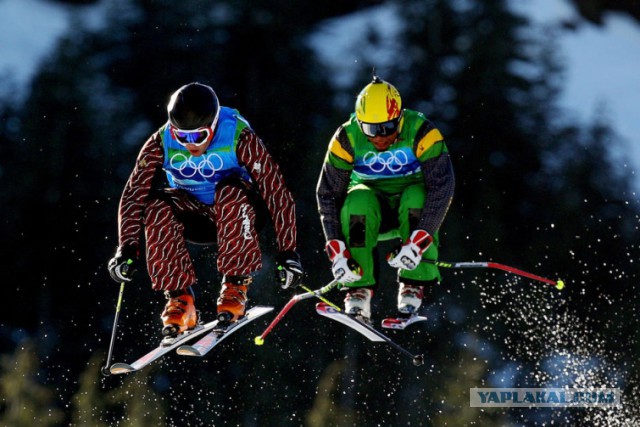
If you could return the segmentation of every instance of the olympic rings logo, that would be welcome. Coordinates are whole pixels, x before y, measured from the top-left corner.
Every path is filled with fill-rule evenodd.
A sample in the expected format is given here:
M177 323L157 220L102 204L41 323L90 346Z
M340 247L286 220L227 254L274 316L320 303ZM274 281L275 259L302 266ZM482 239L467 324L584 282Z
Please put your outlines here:
M180 173L184 178L192 178L198 173L205 178L211 178L218 171L222 170L224 165L223 159L216 153L212 153L207 155L201 160L198 162L193 161L193 156L188 156L183 153L175 153L170 159L169 163L171 167Z
M395 151L386 151L379 153L370 151L365 154L363 160L363 164L368 167L372 172L379 173L387 169L392 172L398 172L402 170L403 167L409 163L408 155L403 151L397 150Z

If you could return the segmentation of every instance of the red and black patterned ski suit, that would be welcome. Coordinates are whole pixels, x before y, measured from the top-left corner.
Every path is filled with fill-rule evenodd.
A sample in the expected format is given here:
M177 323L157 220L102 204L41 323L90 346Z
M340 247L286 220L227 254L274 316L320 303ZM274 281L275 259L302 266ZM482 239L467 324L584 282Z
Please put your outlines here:
M254 182L250 184L239 180L228 185L220 184L216 187L215 203L209 206L193 197L185 190L170 188L158 184L164 174L162 170L164 155L160 130L148 139L139 153L135 167L126 185L121 198L119 210L119 243L121 247L142 247L141 241L143 233L146 240L147 268L155 290L174 290L183 289L196 283L195 271L186 244L185 229L197 224L196 229L203 223L202 234L206 233L205 227L216 232L215 241L218 247L217 270L224 275L249 275L262 267L258 235L256 229L256 206L251 201L251 195L257 192L263 199L270 214L275 230L279 251L296 250L296 223L293 197L286 187L279 168L258 137L250 128L244 128L239 136L236 153L239 163L249 172ZM189 236L193 235L194 230L189 230Z

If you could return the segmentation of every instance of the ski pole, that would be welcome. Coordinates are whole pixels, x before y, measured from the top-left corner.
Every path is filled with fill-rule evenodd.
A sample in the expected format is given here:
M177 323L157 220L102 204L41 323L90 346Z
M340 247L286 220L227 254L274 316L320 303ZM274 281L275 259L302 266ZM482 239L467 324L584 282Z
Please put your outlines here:
M315 296L319 298L319 299L327 304L332 307L338 310L339 311L341 310L339 306L336 305L324 297L320 294L316 294ZM301 288L308 292L314 292L314 291L303 285L300 285Z
M113 349L115 341L116 333L119 317L125 284L124 280L121 284L118 297L112 330L111 339L106 362L105 366L102 369L102 374L105 376L111 376L110 367Z
M565 283L561 280L554 281L528 272L502 264L493 262L450 262L431 260L421 260L433 264L439 267L459 269L464 268L491 268L500 270L541 282L554 286L559 290L564 289Z
M410 357L412 361L415 366L420 366L424 364L424 355L420 354L415 355L409 351L392 340L384 334L376 329L368 325L366 325L370 330L382 339L387 343L402 353Z
M256 345L260 345L264 344L264 339L270 332L280 321L289 310L299 301L323 294L334 288L339 283L337 280L333 280L332 282L316 290L309 290L306 293L298 294L291 298L270 324L266 328L261 335L256 337L254 341ZM303 287L306 291L309 288Z

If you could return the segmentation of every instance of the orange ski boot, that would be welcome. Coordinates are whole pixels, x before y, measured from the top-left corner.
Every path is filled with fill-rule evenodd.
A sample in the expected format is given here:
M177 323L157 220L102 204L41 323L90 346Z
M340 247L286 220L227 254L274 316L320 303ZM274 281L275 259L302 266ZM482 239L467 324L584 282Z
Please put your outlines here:
M188 288L183 290L168 292L164 292L168 300L161 317L163 325L162 335L166 337L174 337L196 326L198 318L194 303L194 297L192 289Z
M220 295L217 301L217 317L220 323L228 324L236 321L245 314L246 307L248 286L252 283L252 278L248 276L224 276Z

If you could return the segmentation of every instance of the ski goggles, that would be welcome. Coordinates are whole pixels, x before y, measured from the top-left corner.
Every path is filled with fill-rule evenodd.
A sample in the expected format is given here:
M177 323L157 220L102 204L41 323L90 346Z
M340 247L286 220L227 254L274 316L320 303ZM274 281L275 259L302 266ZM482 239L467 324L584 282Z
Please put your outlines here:
M191 144L198 146L203 144L208 141L212 133L211 127L205 127L199 128L195 130L182 130L171 126L171 130L175 139L182 145Z
M193 130L182 130L170 125L171 131L175 139L183 146L190 144L197 146L203 145L211 140L218 120L219 114L216 114L215 118L210 126L206 126Z
M369 137L384 136L388 136L394 133L398 130L401 116L397 118L386 122L378 123L368 123L359 121L360 128L365 135Z

